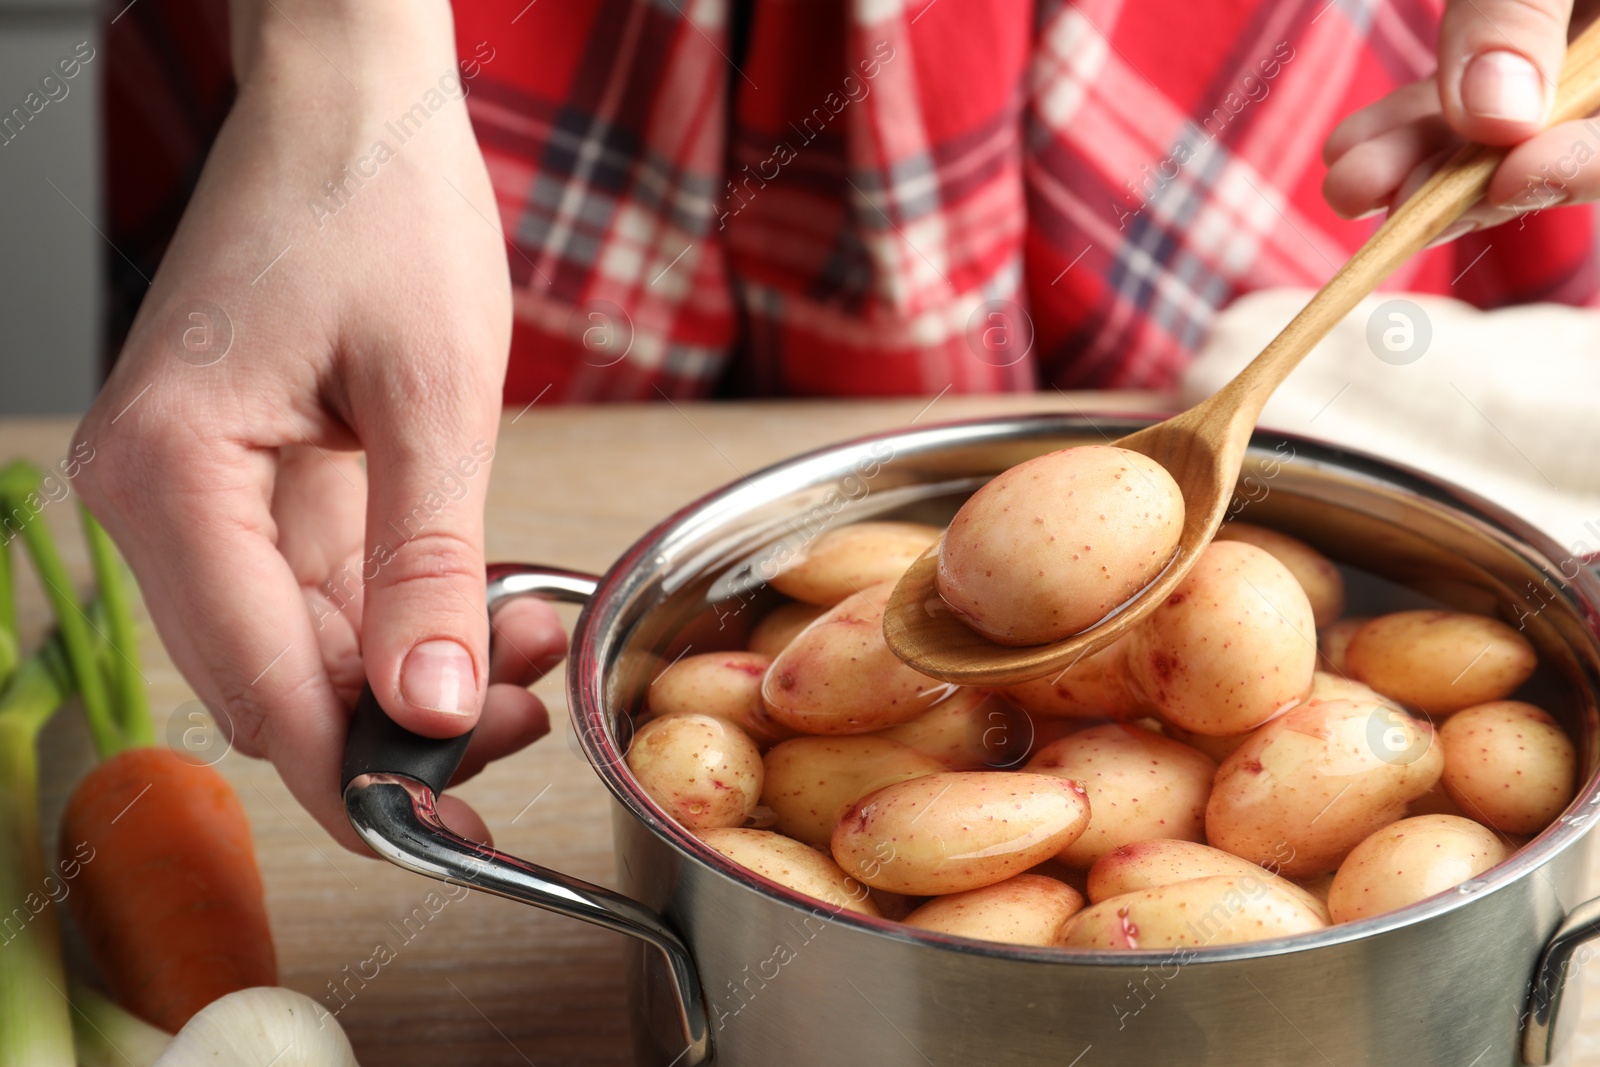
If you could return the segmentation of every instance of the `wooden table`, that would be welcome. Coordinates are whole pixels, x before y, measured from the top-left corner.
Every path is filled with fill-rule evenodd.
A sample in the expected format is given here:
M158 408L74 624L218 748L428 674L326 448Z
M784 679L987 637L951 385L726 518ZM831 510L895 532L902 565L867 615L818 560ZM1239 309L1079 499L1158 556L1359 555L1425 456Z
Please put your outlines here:
M386 943L396 956L351 996L339 1016L364 1064L395 1067L621 1065L630 1062L619 934L476 894L410 923L409 941L399 932L436 884L341 849L293 801L270 766L229 753L218 765L242 795L254 827L285 984L336 1008L331 990ZM600 572L656 521L692 498L789 455L840 439L908 424L1025 410L1138 411L1161 406L1161 399L1133 394L1047 394L1028 397L922 399L880 402L649 405L629 408L533 408L503 421L488 503L488 558L537 561ZM552 711L553 735L489 770L458 791L483 814L501 847L582 878L614 885L607 793L573 744L560 677L536 687ZM92 756L78 715L60 715L43 738L46 818L51 819ZM51 465L67 453L70 419L0 422L0 458L21 455ZM193 695L148 628L143 649L159 736L164 716L186 714ZM69 505L48 507L44 515L62 533L70 567L87 581L88 569ZM1586 1011L1573 1067L1600 1067L1600 1015ZM18 583L25 634L38 634L48 616L30 574ZM69 944L74 966L85 966L80 947Z

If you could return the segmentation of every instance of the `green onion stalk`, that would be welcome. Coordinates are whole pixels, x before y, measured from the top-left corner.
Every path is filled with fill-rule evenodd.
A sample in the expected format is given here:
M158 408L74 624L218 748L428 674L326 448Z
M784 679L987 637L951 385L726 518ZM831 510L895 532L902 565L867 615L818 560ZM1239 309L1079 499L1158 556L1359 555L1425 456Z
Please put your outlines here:
M172 1043L172 1036L128 1012L98 992L74 982L70 990L78 1067L150 1067Z
M33 564L53 612L72 679L81 701L95 747L102 761L128 748L153 745L154 736L142 679L137 667L137 643L123 568L108 536L86 509L80 513L101 598L96 613L106 622L102 628L79 603L70 577L50 531L27 501L39 499L40 472L29 463L15 462L0 470L0 499L8 515L23 515L18 536Z
M54 713L76 691L82 698L96 746L103 753L150 741L151 728L141 685L133 695L137 668L120 646L108 658L106 632L127 641L134 630L127 598L109 541L97 524L86 526L102 599L86 611L79 603L51 535L39 516L40 473L28 464L14 463L0 471L0 513L8 517L4 542L0 544L0 1067L71 1067L75 1063L72 1020L53 887L61 884L46 864L39 820L38 735ZM33 561L56 616L58 628L44 647L20 663L10 554L11 522L19 522L17 535Z
M0 700L0 910L0 1067L71 1067L75 1058L58 919L49 887L58 884L45 864L39 821L37 734L71 692L71 677L61 642L54 640L12 672Z

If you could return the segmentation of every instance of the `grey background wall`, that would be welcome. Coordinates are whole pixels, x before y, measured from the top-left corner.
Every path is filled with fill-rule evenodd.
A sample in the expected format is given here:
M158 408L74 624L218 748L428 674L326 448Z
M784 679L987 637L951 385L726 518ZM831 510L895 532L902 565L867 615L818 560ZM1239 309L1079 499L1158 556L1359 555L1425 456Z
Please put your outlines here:
M59 74L55 64L85 40L96 49L96 60L83 65L60 99L50 101L17 132L16 123L0 134L0 415L82 412L97 388L102 314L102 256L113 253L95 228L101 227L99 171L99 15L90 0L0 0L0 119L20 107L46 74Z

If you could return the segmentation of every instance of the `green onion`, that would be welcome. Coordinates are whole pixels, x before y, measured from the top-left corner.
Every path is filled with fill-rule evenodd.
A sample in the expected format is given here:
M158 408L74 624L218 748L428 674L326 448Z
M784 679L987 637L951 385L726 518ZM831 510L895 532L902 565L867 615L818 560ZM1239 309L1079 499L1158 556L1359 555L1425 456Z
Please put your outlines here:
M154 733L149 710L145 681L138 667L138 642L123 565L109 536L87 509L81 509L81 517L109 633L109 646L104 667L112 692L113 715L129 747L147 747L154 744Z
M89 530L91 553L105 593L86 613L79 603L48 528L40 519L39 471L24 463L13 463L0 472L0 505L8 516L24 516L18 534L34 562L59 624L48 644L19 665L10 542L0 543L0 1067L71 1067L75 1063L73 1016L68 1000L57 909L64 884L45 863L38 808L38 735L53 713L75 690L80 692L96 745L104 757L151 733L142 686L132 695L137 669L121 655L103 667L107 629L127 641L134 629L115 553L97 524ZM118 702L133 700L117 715L106 679L114 680Z
M172 1042L172 1036L123 1009L96 991L73 982L70 993L78 1067L151 1067Z
M37 499L41 476L37 469L26 462L14 462L0 472L0 499L12 515L25 508L34 513L21 523L20 535L38 573L57 620L60 633L98 754L103 760L129 746L128 739L119 728L104 678L96 659L96 643L87 618L73 592L73 585L48 528L40 519L40 513L27 504L29 498Z
M61 644L53 641L19 668L0 700L0 1061L0 1067L69 1067L74 1063L71 1023L55 902L50 895L49 869L45 865L39 824L37 734L72 689Z
M19 657L19 649L16 631L12 569L10 553L6 543L0 543L0 685L4 685L15 671Z

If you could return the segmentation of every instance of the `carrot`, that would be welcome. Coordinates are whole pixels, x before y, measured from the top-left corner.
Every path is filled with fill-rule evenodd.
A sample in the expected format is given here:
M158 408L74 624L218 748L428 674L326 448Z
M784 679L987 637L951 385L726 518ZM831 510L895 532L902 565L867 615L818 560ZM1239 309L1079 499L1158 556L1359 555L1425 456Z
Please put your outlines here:
M242 804L227 781L210 766L195 765L166 748L130 748L101 763L80 783L63 816L61 854L87 855L67 903L109 985L113 998L150 1023L174 1033L211 1001L236 990L278 984L275 957L250 830Z

